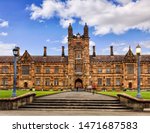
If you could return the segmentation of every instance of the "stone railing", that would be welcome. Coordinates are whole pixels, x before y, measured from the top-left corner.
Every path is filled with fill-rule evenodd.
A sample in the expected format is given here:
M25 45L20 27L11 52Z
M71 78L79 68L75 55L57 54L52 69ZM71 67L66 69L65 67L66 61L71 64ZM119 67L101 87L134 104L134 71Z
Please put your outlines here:
M134 109L132 110L138 111L142 111L146 108L150 108L150 100L140 99L130 96L126 94L119 94L117 95L119 98L120 102L128 107L130 107Z
M24 105L27 104L32 103L32 102L34 99L36 95L35 93L28 93L17 97L11 98L2 98L4 99L0 98L0 110L13 110L14 108L14 110L19 108L19 107Z

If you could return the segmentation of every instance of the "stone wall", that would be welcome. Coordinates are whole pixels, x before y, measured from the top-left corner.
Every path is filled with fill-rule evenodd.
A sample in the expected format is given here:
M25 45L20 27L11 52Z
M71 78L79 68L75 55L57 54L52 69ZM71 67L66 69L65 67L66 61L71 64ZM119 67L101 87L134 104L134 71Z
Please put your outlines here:
M143 111L145 107L146 108L150 108L150 100L140 99L135 98L126 94L120 94L116 95L118 96L121 103L129 107L131 107L136 111Z
M36 94L34 93L28 93L26 94L25 94L21 96L13 98L8 98L0 99L0 110L13 110L14 108L14 110L19 108L19 107L24 105L27 104L32 103L32 102L34 99Z

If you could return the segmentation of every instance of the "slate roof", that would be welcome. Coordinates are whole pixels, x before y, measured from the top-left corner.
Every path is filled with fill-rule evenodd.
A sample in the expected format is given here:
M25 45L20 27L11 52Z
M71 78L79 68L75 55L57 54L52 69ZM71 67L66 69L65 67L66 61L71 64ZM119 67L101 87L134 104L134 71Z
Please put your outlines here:
M0 56L0 63L13 63L13 56Z
M64 62L62 63L66 62L67 64L68 60L68 56L65 56L64 58L60 56L45 56L47 57L39 56L32 56L30 57L34 60L32 61L38 63L42 62L55 63L60 63ZM119 62L124 61L124 59L125 55L116 55L112 56L108 55L97 55L97 56L93 58L94 57L90 56L90 60L92 61L101 62ZM13 56L0 56L0 63L13 63ZM150 62L150 55L142 55L141 58L141 62Z
M32 58L34 62L44 62L55 63L59 63L64 62L62 63L67 62L68 62L68 58L66 55L65 57L59 56L45 56L47 57L39 56L31 56L31 58Z
M59 56L49 56L45 57L41 56L32 56L30 57L34 60L32 61L37 63L40 62L58 63L67 62L68 62L68 57L67 56L63 57ZM0 56L0 63L13 63L13 56ZM20 56L18 60L21 58Z
M108 55L97 55L97 56L93 58L91 55L91 59L92 61L101 62L120 62L124 60L124 55L116 55L112 56Z

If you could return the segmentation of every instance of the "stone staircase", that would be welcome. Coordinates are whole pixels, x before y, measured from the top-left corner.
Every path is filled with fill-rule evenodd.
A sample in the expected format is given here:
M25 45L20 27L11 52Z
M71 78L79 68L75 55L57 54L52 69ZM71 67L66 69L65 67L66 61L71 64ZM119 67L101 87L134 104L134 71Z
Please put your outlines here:
M111 100L104 100L82 99L64 99L60 98L54 99L50 99L42 98L44 99L36 98L33 102L33 103L20 107L20 110L89 110L112 111L132 111L132 108L129 108L121 104L119 100L115 99Z

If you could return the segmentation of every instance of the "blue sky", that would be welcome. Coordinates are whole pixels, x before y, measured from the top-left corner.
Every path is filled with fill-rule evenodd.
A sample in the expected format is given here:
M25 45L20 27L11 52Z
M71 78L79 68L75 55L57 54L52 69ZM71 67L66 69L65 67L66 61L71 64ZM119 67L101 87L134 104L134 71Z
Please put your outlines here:
M124 54L128 51L129 44L135 53L135 48L138 43L141 45L143 54L150 54L150 8L150 1L148 0L86 0L74 0L70 1L50 0L0 0L0 55L12 55L12 49L15 45L19 46L21 50L21 54L23 54L24 50L28 50L30 54L35 55L43 55L43 46L47 46L47 50L49 55L61 55L61 46L64 45L67 53L67 27L69 23L72 23L74 34L80 33L81 35L83 32L83 28L85 21L89 26L90 42L90 46L96 45L96 50L97 54L109 54L109 46L113 44L115 54Z

